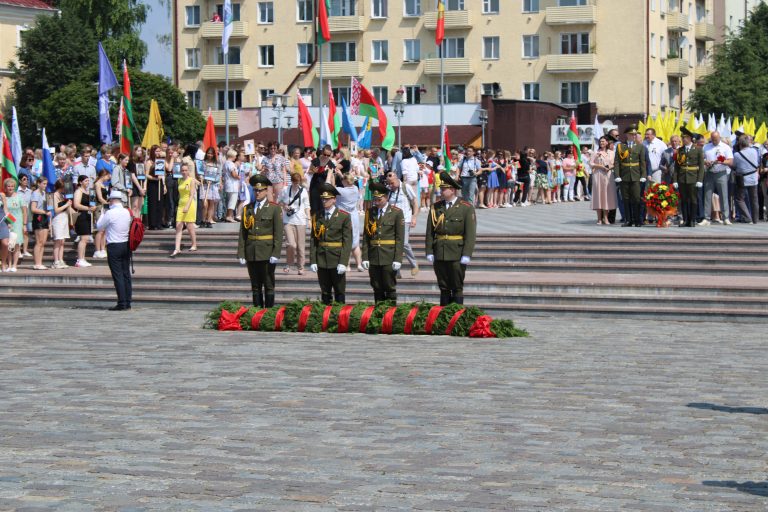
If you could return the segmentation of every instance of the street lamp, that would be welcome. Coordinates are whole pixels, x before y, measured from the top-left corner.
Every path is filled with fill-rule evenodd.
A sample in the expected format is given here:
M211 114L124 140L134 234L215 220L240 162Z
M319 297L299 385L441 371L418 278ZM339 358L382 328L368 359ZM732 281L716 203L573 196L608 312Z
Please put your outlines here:
M272 99L272 110L277 114L277 118L273 117L273 127L277 126L278 132L278 143L281 147L283 143L282 136L282 118L286 109L285 102L289 95L272 94L268 96Z
M401 120L404 115L406 101L400 97L390 100L393 107L394 114L397 119L398 125L398 146L402 148L401 125Z
M481 144L484 149L486 146L486 126L488 122L488 111L485 109L479 109L479 118L481 122L482 128L482 135Z

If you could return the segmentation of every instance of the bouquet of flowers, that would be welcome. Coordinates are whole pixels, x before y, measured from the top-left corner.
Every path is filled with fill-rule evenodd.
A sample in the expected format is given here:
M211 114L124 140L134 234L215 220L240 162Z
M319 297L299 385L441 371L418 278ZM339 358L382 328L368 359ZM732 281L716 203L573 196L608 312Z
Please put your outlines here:
M679 203L679 195L673 188L665 184L653 183L645 192L645 203L647 208L651 211L655 213L658 220L658 227L665 225L666 217L676 211Z

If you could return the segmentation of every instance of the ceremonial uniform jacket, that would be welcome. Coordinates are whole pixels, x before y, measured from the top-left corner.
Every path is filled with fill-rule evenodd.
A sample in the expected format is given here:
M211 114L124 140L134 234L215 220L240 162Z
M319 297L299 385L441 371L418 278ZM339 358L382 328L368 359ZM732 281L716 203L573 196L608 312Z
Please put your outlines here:
M251 261L263 261L273 257L280 258L283 239L282 209L276 204L265 201L264 206L256 213L254 203L247 205L244 210L240 228L238 244L238 257Z
M447 209L445 200L436 202L430 210L430 215L427 220L426 243L426 255L433 254L436 260L447 261L455 261L460 260L462 256L471 256L474 250L476 238L476 220L474 208L467 201L456 199L451 208Z
M352 226L350 213L336 208L329 219L325 219L325 211L321 211L320 215L312 214L310 260L310 264L316 264L321 268L336 268L339 264L348 265L352 247Z
M647 178L647 149L641 144L636 144L630 148L625 143L620 143L616 145L614 171L616 176L625 182L639 182L641 178Z
M403 210L389 204L382 216L377 218L379 208L375 207L369 208L366 212L363 232L362 261L368 261L372 265L390 265L394 262L402 263L404 248L405 224Z
M704 181L705 168L704 163L705 159L703 151L694 145L690 145L690 149L685 146L678 148L674 166L672 179L673 183L684 184L693 184Z

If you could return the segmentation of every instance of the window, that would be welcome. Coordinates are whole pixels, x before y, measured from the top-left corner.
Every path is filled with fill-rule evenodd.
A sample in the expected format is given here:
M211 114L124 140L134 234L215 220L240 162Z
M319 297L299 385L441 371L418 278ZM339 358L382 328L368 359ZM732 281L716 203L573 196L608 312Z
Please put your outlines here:
M416 62L420 61L421 52L420 51L420 39L405 39L404 42L404 61L409 62Z
M665 38L662 34L659 37L659 52L661 59L666 59L667 55L667 51L665 42Z
M269 97L275 93L274 89L260 89L260 102L261 106L267 106L271 105L272 100L273 99Z
M344 98L345 101L349 106L351 97L351 87L332 87L331 89L333 93L336 104L338 105L341 103L341 99Z
M407 104L421 104L421 93L422 87L419 85L411 85L409 86L405 86L405 99Z
M652 105L656 105L657 99L656 82L651 80L650 84L651 102Z
M660 102L662 107L666 106L665 95L665 85L662 81L659 85L659 90Z
M523 99L530 101L540 101L540 83L523 83Z
M314 0L297 0L297 22L310 23L314 21L314 13L313 6Z
M523 13L535 13L539 12L539 0L523 0Z
M465 41L464 38L447 38L443 40L442 48L442 52L445 58L465 58L464 49L464 45Z
M240 10L241 4L232 2L232 7L233 21L240 21ZM222 22L224 18L223 13L223 8L224 4L216 4L216 10L219 16L222 20Z
M297 65L302 66L308 66L312 64L314 60L314 45L311 43L299 43L297 49Z
M197 90L193 91L187 91L187 103L190 108L201 109L201 92Z
M482 9L483 14L499 14L499 0L483 0L483 5Z
M405 3L404 8L404 16L421 16L421 0L404 0Z
M357 60L356 53L356 42L330 42L330 62L351 62Z
M669 0L668 4L669 6L668 12L674 12L679 10L679 4L678 0Z
M693 68L694 64L694 56L693 45L689 45L688 49L688 53L689 67Z
M230 90L228 96L228 105L229 109L238 109L242 108L242 90ZM226 110L225 101L225 90L217 90L217 110Z
M238 46L234 46L230 45L228 53L228 63L232 65L241 63L241 48ZM224 55L221 47L217 47L215 55L215 64L221 65L225 63Z
M491 95L491 97L494 93L494 84L492 83L482 83L481 85L482 91L482 95Z
M273 2L258 2L258 24L274 24L274 7Z
M465 6L464 5L464 0L446 0L445 5L445 7L447 11L451 11L464 10Z
M191 69L191 70L200 68L200 57L201 53L200 49L196 48L187 48L186 51L186 69Z
M580 6L587 5L587 0L558 0L558 6L562 7L573 6Z
M656 57L656 37L655 33L651 33L650 36L650 40L649 44L650 46L649 50L650 52L650 56L654 58Z
M372 62L377 63L384 63L388 61L388 40L373 40L372 43Z
M539 35L523 35L523 58L539 58Z
M386 18L388 15L388 6L387 4L388 0L372 0L372 18Z
M384 86L374 86L372 90L374 96L380 105L387 105L389 101L388 96L388 87Z
M450 103L465 103L465 90L466 88L464 84L446 84L442 92L443 102L447 104Z
M273 67L275 59L274 58L274 45L263 45L259 47L259 67Z
M650 10L651 12L655 12L656 8L656 0L650 0Z
M355 0L330 0L330 9L329 16L355 16Z
M200 6L195 5L193 6L187 6L185 9L186 16L185 19L185 25L188 27L195 27L200 26L201 21L200 14Z
M589 33L572 33L570 34L561 34L561 54L565 55L568 54L585 54L590 53L589 42Z
M586 82L563 82L561 85L561 103L566 104L577 104L589 102L589 95L588 93L589 83L585 81Z
M302 96L304 103L308 106L313 106L313 102L314 88L300 88L298 93Z
M499 60L499 48L500 40L498 36L494 36L492 37L483 37L483 58L489 60Z

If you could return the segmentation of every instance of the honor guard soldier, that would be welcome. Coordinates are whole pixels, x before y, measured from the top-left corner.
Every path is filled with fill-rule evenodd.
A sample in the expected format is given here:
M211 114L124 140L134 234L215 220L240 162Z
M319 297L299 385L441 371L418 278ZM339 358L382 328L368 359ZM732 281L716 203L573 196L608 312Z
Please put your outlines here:
M695 227L698 205L698 188L702 188L705 171L704 164L705 158L703 152L694 142L694 135L684 125L681 129L683 144L677 151L674 160L674 165L672 179L674 188L679 190L680 196L680 210L683 220L680 225L686 227Z
M243 213L238 246L238 256L241 264L247 265L252 290L254 306L268 308L274 306L275 298L275 269L281 252L283 236L282 209L277 205L267 201L267 192L272 183L265 177L261 175L256 175L250 178L250 183L254 190L255 198L251 204L247 205Z
M624 132L627 136L626 144L617 143L616 147L614 169L616 182L619 186L625 210L625 218L624 227L631 226L643 227L642 212L642 197L641 192L642 184L646 182L647 170L647 149L641 144L637 143L637 125L631 125Z
M371 182L369 186L373 201L373 206L366 210L363 233L362 256L362 265L369 273L370 282L374 292L374 299L376 303L386 300L396 301L397 272L401 267L404 250L405 224L403 211L397 207L388 204L389 188L383 184Z
M426 243L426 258L433 265L440 290L440 305L444 306L451 303L463 304L463 285L466 267L470 262L476 239L476 218L473 206L469 202L457 199L457 191L461 188L446 171L440 174L442 200L435 203L430 210L430 215L427 220Z
M321 299L324 304L331 304L334 300L338 303L345 303L346 273L352 247L352 226L350 214L335 207L336 197L340 194L335 187L328 183L321 184L320 195L323 209L319 212L313 213L311 227L310 269L318 274L318 279L321 290Z

